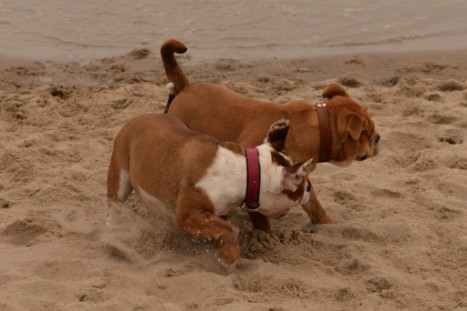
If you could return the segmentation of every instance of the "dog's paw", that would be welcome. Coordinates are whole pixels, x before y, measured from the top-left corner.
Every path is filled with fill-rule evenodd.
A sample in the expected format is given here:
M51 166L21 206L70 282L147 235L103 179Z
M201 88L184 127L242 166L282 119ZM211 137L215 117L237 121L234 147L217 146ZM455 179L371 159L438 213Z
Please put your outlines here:
M224 270L224 271L226 274L230 274L234 272L236 269L238 260L237 260L232 263L228 263L223 260L224 259L219 259L219 261Z
M122 222L121 222L117 220L113 217L108 217L111 215L108 215L105 220L105 224L107 228L112 229L116 229L122 226Z
M122 216L121 208L120 208L116 206L112 206L109 211L106 217L105 221L105 225L110 229L115 229L120 227L125 224L125 220Z
M169 90L170 94L175 95L175 84L171 82L170 82L166 84L166 88Z

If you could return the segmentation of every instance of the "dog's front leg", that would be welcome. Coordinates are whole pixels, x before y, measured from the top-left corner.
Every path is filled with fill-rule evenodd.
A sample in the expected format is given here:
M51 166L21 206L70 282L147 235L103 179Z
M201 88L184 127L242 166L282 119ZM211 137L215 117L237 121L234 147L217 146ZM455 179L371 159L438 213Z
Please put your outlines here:
M317 224L329 224L336 223L331 217L327 215L326 211L323 208L317 197L313 185L311 188L310 194L310 198L308 202L302 205L302 207L306 212L311 220L312 223Z
M263 215L258 213L250 212L248 214L252 223L253 227L256 229L264 231L269 231L271 228L270 222L268 218L267 217Z
M214 239L220 242L221 249L220 256L220 262L228 272L232 272L235 267L240 254L240 246L238 240L238 236L239 232L238 228L231 223L216 216L206 209L205 211L195 210L187 211L182 208L177 208L176 217L176 222L178 226L185 230L198 236L210 239Z
M177 225L186 231L205 238L219 240L221 248L220 257L220 263L229 271L235 268L238 259L240 255L240 248L238 238L239 231L236 226L227 221L215 216L209 212L205 212L197 214L193 214L182 219L177 218Z

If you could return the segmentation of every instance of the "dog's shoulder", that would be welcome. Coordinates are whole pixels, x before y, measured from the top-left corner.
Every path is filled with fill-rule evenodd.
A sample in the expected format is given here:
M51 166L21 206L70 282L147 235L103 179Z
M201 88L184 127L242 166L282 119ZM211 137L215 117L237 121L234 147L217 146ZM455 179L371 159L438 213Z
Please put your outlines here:
M237 199L243 197L245 189L246 171L246 166L244 154L239 154L239 150L234 146L238 144L228 143L222 143L218 145L217 151L210 164L196 185L206 193L213 205L215 215L224 215L231 209L242 203Z

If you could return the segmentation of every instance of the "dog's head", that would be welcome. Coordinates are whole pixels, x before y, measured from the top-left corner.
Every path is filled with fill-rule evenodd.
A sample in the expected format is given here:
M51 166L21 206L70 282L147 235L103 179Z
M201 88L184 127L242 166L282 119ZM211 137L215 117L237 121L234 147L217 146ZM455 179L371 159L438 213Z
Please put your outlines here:
M374 156L378 153L378 144L381 136L376 132L374 123L365 109L351 98L343 88L343 87L336 83L331 83L325 89L322 96L327 100L333 134L332 163L341 166L349 165L354 160L362 160Z
M309 200L311 188L311 184L307 178L308 173L312 171L316 164L312 162L312 159L301 163L294 163L286 154L282 153L284 147L290 124L288 120L283 119L276 122L271 125L263 144L257 147L259 154L261 173L261 178L260 195L259 199L260 205L258 212L271 218L278 219L285 215L293 207L305 203Z

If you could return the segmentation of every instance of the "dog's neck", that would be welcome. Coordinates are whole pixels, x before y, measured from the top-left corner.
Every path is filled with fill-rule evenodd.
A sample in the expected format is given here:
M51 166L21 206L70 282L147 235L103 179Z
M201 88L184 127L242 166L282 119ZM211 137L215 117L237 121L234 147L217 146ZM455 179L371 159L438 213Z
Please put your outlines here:
M256 212L259 207L259 200L261 177L261 173L259 159L259 151L255 148L247 148L245 152L246 161L247 179L245 201L242 207L245 211Z
M319 157L318 162L327 162L331 160L332 152L332 131L329 119L329 114L327 106L327 100L324 98L319 98L314 101L318 117L319 129L320 136Z

